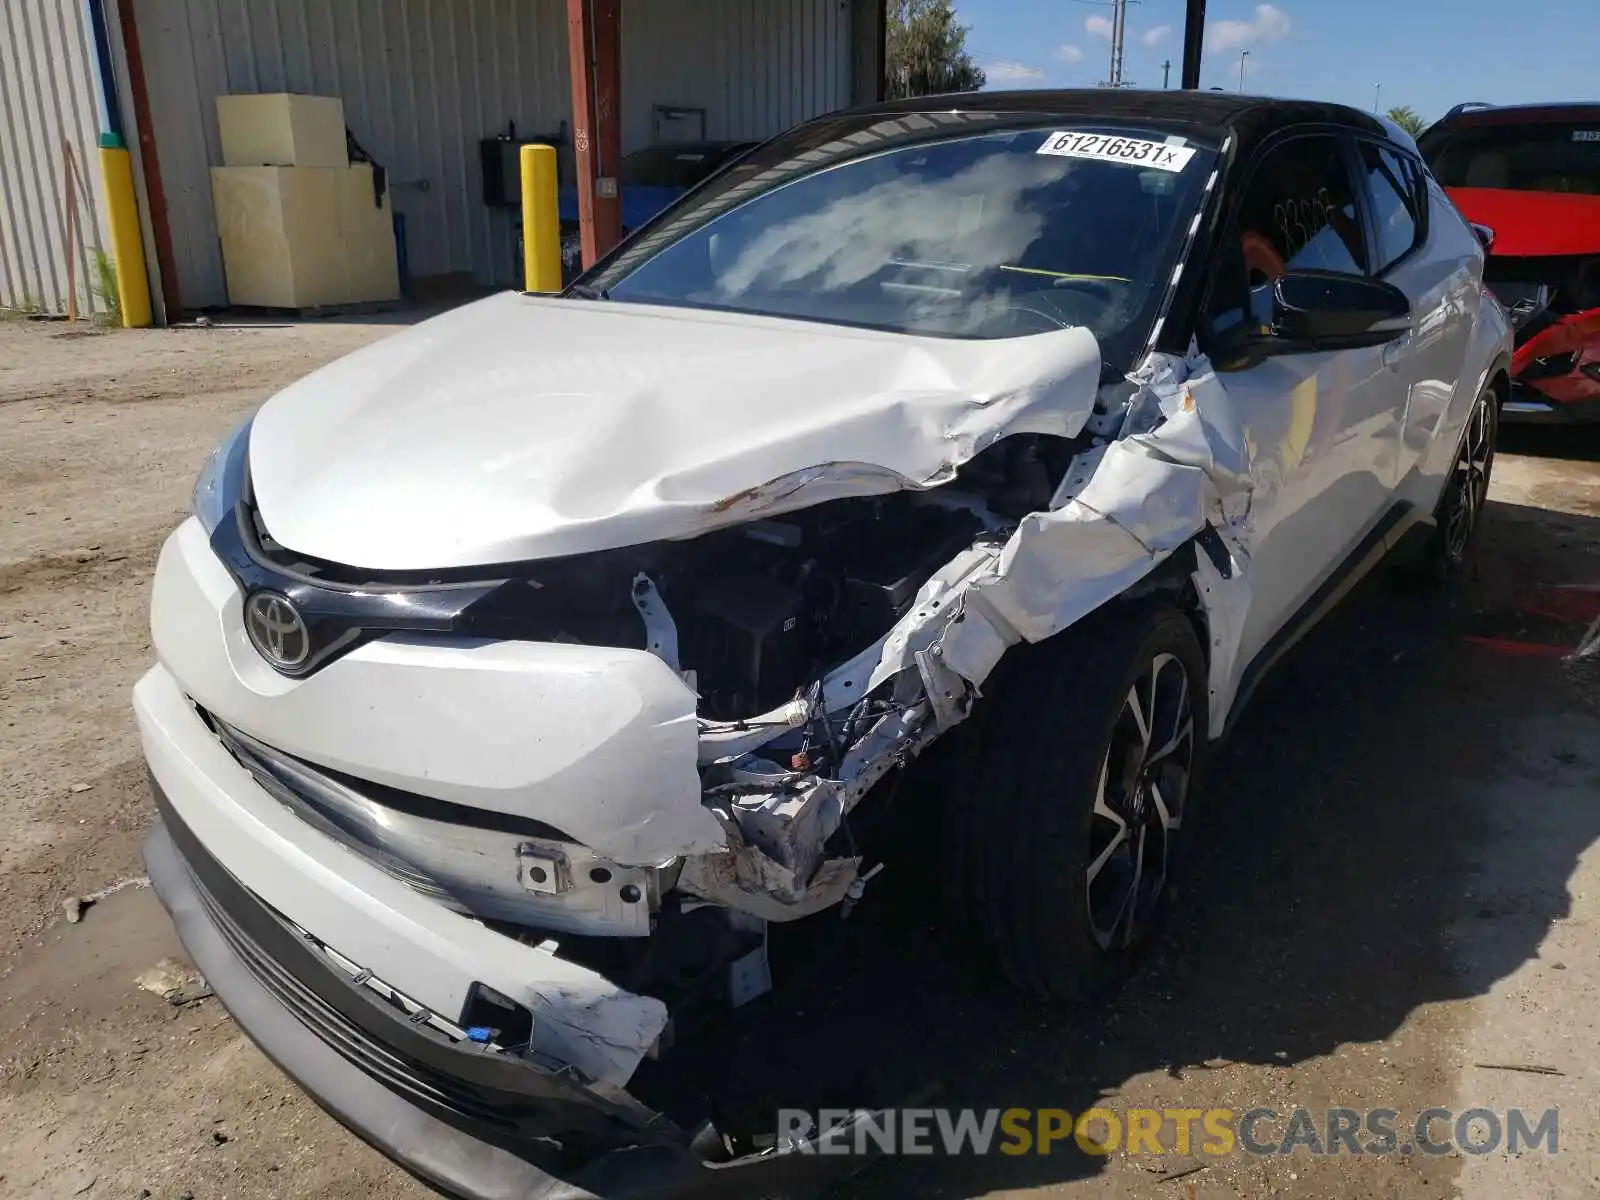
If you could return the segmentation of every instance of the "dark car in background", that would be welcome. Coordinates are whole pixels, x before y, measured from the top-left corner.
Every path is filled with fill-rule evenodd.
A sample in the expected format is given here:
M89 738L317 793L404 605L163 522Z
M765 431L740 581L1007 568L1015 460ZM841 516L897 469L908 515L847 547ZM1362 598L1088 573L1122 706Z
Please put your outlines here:
M1600 103L1495 107L1479 104L1459 105L1419 137L1419 146L1437 178L1464 216L1494 233L1485 279L1511 315L1516 334L1513 374L1515 394L1502 412L1506 419L1600 421Z
M631 153L622 159L618 178L623 234L637 229L700 182L757 144L752 141L696 141L658 144ZM561 187L559 198L564 281L569 281L581 271L578 198L576 186Z

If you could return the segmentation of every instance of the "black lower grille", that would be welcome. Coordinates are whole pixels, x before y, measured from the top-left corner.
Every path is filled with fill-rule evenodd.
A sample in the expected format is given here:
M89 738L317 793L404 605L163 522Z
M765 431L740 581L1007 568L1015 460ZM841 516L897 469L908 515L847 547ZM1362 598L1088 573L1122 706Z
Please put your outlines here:
M674 1139L671 1131L639 1125L633 1113L587 1089L564 1073L557 1074L517 1055L455 1041L424 1022L412 1019L332 965L317 945L227 871L188 829L157 785L152 789L169 835L188 868L208 917L245 969L292 1015L329 1049L413 1104L481 1139L538 1160L575 1155L585 1159L607 1149Z
M259 950L202 887L199 895L218 930L253 976L291 1013L336 1053L414 1102L435 1111L444 1110L477 1123L487 1124L514 1134L517 1125L449 1077L410 1062L378 1042Z

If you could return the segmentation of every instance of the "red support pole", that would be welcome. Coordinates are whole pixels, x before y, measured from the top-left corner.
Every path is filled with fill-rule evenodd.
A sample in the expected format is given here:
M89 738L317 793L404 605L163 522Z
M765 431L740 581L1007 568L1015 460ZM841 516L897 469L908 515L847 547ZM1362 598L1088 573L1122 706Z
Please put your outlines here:
M567 0L570 69L574 118L573 130L583 267L588 268L620 240L620 204L617 196L616 173L621 154L620 102L620 0Z
M181 320L182 313L174 251L147 90L137 24L131 0L122 0L117 7L138 133L139 151L144 178L163 301L163 321L169 325Z
M619 178L622 149L621 110L621 0L592 0L595 14L595 38L594 83L596 99L596 139L600 153L597 169L595 216L597 254L606 254L621 240L622 232Z

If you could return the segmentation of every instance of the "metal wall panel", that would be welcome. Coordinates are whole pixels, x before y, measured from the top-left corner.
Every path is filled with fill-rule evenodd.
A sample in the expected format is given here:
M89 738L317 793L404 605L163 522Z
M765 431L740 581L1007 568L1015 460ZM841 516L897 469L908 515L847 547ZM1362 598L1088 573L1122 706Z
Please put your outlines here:
M765 138L810 117L851 104L851 0L625 0L623 7L623 135L625 152L654 141L657 105L705 108L706 137L717 139Z
M108 243L97 151L99 124L95 59L85 11L79 0L0 0L0 308L67 310L69 252L75 264L77 308L84 313L105 307L93 295L92 256ZM71 144L74 159L77 233L72 248L66 245L66 144Z
M210 190L209 166L222 164L214 102L217 94L284 91L339 96L354 136L387 171L396 210L406 215L409 270L414 276L469 272L479 283L510 282L515 274L509 214L482 205L477 142L515 123L519 132L555 133L569 112L564 0L167 0L135 0L163 180L165 184L184 306L209 307L227 303Z
M477 143L516 122L518 133L556 133L571 120L565 0L134 0L184 305L197 308L226 304L226 289L212 209L208 168L221 162L214 101L222 93L287 91L340 96L351 131L389 172L396 211L406 214L409 269L414 276L467 272L480 284L512 284L517 278L509 213L483 206ZM851 93L851 7L871 0L623 0L623 131L625 151L652 142L656 104L705 107L709 138L767 137L802 118L849 104Z

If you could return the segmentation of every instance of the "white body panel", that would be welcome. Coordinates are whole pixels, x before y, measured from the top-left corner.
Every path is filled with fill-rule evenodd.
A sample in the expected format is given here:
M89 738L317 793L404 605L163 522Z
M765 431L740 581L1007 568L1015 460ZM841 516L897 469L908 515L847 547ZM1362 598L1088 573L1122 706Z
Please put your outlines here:
M148 764L164 793L185 824L227 870L279 912L421 1004L450 1018L461 1011L471 984L480 980L529 1008L534 1013L534 1045L603 1082L624 1083L665 1025L667 1012L659 1000L626 993L596 973L497 934L479 922L450 912L319 834L262 791L204 725L165 666L155 666L137 684L133 701Z
M1397 453L1400 390L1397 376L1384 365L1378 348L1275 357L1247 371L1219 375L1251 447L1249 512L1238 534L1250 549L1252 598L1240 642L1241 667L1257 654L1385 512L1390 500Z
M545 821L615 862L654 866L676 855L713 851L724 843L719 825L700 802L694 696L660 659L640 651L546 643L420 639L392 636L369 643L302 681L277 675L253 649L242 627L242 595L192 518L169 538L158 563L152 598L152 638L161 663L196 702L229 724L286 753L356 776L450 802Z
M282 391L256 417L250 448L252 481L263 520L274 539L300 554L375 570L434 569L552 557L688 536L844 496L878 494L945 483L954 468L1003 435L1028 432L1074 435L1092 411L1102 362L1094 336L1081 327L1004 342L918 337L703 311L503 294L456 310L334 362Z

